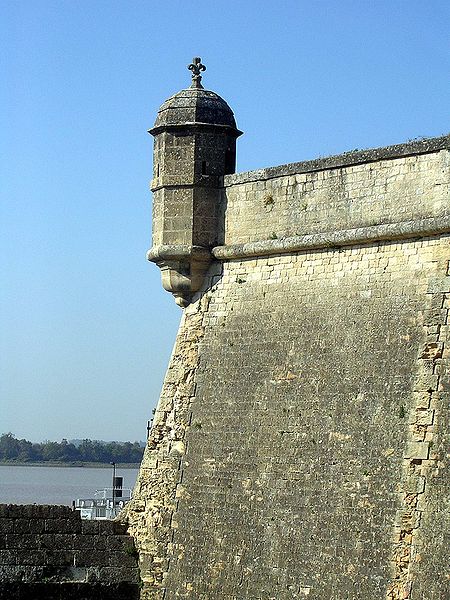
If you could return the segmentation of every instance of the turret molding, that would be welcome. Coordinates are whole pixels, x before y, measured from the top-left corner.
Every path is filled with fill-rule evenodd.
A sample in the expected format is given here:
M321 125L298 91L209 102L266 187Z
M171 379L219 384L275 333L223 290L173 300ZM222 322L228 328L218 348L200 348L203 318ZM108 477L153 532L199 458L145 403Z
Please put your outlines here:
M154 262L161 270L161 278L163 288L174 296L176 304L182 308L186 308L191 302L193 296L201 288L207 271L213 258L211 252L206 248L200 246L176 245L161 245L151 248L147 253L147 258L150 262Z

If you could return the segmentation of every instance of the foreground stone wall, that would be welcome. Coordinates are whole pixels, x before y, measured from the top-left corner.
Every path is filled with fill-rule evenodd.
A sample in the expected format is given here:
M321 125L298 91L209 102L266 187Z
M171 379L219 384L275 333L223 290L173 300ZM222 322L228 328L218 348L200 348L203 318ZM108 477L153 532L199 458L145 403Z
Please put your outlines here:
M449 597L445 537L448 526L445 504L448 481L444 480L445 434L448 430L449 364L450 247L449 139L365 153L352 165L349 157L338 157L313 165L303 164L226 177L223 195L224 245L213 250L216 260L198 298L184 312L132 503L123 516L138 543L144 599L245 600L283 600L306 597L310 600L444 600ZM297 187L295 170L315 184L310 188ZM340 187L329 187L330 177L345 183Z
M0 505L0 598L6 600L125 600L130 600L139 598L140 580L134 543L122 524L110 521L81 521L80 513L63 506L25 505Z

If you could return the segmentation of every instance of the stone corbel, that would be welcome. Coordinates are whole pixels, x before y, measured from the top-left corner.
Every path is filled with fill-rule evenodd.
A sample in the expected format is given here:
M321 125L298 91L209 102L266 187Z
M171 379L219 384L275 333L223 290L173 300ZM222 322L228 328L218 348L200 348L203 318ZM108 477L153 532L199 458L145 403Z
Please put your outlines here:
M163 245L152 247L147 253L147 259L157 264L161 271L161 275L163 288L173 294L175 301L180 307L184 308L189 305L192 300L193 295L201 288L207 271L212 260L211 252L206 248L198 246L178 245Z

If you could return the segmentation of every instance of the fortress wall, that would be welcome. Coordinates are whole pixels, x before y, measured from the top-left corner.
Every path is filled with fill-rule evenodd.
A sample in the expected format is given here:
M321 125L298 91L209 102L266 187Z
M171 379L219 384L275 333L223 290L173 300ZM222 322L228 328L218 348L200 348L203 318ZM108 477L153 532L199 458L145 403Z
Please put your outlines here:
M443 238L301 253L296 255L225 263L223 273L201 301L187 309L172 358L137 490L140 499L133 525L147 570L142 577L150 583L149 598L159 598L165 588L169 598L288 598L292 597L382 599L392 586L391 598L400 598L400 586L410 581L411 553L422 558L415 568L418 593L412 599L442 600L446 558L444 496L445 485L441 466L443 437L438 432L447 425L440 405L448 399L448 381L441 375L448 362L447 336L450 283L448 278L449 238Z
M272 186L265 171L226 177L226 240L229 245L215 250L216 258L202 292L184 312L135 491L135 498L123 516L139 546L144 599L241 600L283 600L306 597L310 600L444 600L447 595L445 529L444 432L448 427L443 406L449 399L448 364L450 357L448 342L450 291L448 218L432 236L419 231L390 241L375 233L364 245L348 238L346 247L323 244L314 248L267 239L275 229L290 235L290 223L306 214L284 200L285 213L276 213L278 198L269 211L258 194L250 201L246 191L251 176L262 180L251 185ZM369 196L354 196L334 202L330 191L329 223L325 216L324 195L318 190L309 196L322 220L310 214L308 224L295 234L328 231L339 236L342 228L448 216L449 204L442 167L449 156L439 148L436 153L388 160L394 179L385 174L386 194L382 212L369 219L359 203L371 204ZM395 177L404 178L400 165L411 159L414 186L406 180L394 195ZM293 174L282 177L285 190ZM245 257L246 242L252 250L253 256ZM422 189L422 199L414 198L415 189ZM385 168L374 162L373 170Z
M240 244L258 240L288 237L314 233L437 217L450 214L450 154L448 148L432 153L399 156L400 149L412 151L413 147L407 145L383 150L382 159L378 158L380 151L356 153L247 173L226 176L223 197L225 227L224 244Z

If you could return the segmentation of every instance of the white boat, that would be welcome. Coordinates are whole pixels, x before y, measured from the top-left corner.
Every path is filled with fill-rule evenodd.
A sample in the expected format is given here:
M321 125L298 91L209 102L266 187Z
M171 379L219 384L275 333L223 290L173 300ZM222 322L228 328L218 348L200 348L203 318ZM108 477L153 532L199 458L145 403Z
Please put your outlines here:
M123 478L116 478L116 486L113 488L105 488L101 490L97 490L94 494L92 498L80 498L73 501L73 508L81 513L81 519L92 520L105 520L114 519L132 498L132 490L129 488L121 488L122 481L118 482Z

